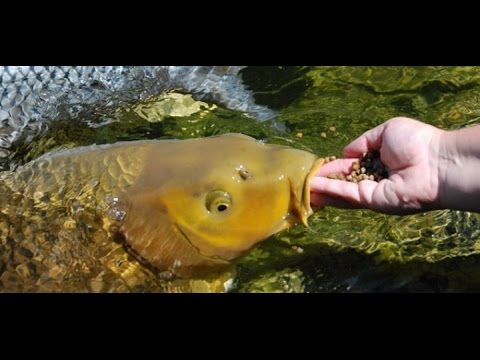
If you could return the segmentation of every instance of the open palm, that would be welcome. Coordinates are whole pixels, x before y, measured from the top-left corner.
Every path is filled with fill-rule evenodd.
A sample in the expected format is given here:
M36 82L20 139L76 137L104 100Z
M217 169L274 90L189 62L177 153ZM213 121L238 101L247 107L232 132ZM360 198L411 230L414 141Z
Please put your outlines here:
M320 207L327 205L343 207L361 207L392 214L405 214L418 212L437 207L439 194L439 178L438 170L440 139L444 131L412 119L404 118L394 118L366 132L347 146L344 150L344 158L325 164L311 181L311 201L313 206ZM358 183L354 183L325 178L328 174L350 173L353 161L358 160L364 152L368 152L373 150L379 150L382 162L388 167L389 177L379 182L365 180Z

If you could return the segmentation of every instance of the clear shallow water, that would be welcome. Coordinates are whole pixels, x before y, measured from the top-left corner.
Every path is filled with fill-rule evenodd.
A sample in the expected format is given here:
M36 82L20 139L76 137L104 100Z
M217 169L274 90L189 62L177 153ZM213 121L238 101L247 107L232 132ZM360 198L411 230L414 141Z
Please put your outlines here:
M288 268L280 261L278 270L295 273L304 280L302 285L291 290L318 291L478 291L477 277L471 275L478 270L479 228L479 215L455 211L439 211L404 217L382 215L369 211L325 209L311 217L312 231L300 228L276 236L276 241L284 245L286 258L294 262ZM479 114L479 68L430 67L411 68L391 67L333 67L329 68L303 69L304 91L280 111L279 118L290 126L292 133L303 132L301 142L318 154L331 154L340 155L344 146L360 134L394 116L409 116L443 128L457 128L477 123ZM268 252L278 252L278 248L266 249L267 245L256 250L263 259L268 259ZM302 246L304 251L301 255L287 247L294 244ZM331 125L337 129L334 133L327 130ZM249 269L254 266L254 251ZM241 289L254 289L248 284ZM275 276L267 267L264 271ZM325 138L318 135L324 132Z
M238 112L227 110L206 102L196 102L185 94L169 93L119 110L117 122L93 129L78 121L60 121L52 124L48 132L31 144L18 144L13 163L22 163L58 146L71 146L139 139L189 138L232 132L240 132L275 143L280 143L312 151L320 156L331 155L341 156L343 147L363 132L395 116L409 116L446 129L467 126L480 122L480 67L464 67L250 67L241 72L244 81L254 93L257 104L266 105L278 112L276 121L286 129L279 131L268 123L259 123ZM407 291L480 291L480 222L477 214L454 211L439 211L403 217L383 215L364 210L342 210L330 208L319 211L310 218L311 228L298 227L271 237L236 264L237 277L232 291L326 292Z

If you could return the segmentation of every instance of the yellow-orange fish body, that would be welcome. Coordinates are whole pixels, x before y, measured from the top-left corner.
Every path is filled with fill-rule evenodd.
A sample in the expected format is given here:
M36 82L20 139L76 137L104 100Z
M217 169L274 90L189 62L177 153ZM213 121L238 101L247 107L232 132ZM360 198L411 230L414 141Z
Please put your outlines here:
M57 275L57 285L70 278L69 289L75 289L76 282L89 281L109 271L105 267L111 253L119 253L122 243L145 264L152 269L182 277L191 277L225 266L271 235L307 219L312 212L309 202L309 177L321 164L312 153L283 146L266 144L241 134L228 134L216 137L184 140L157 140L126 142L109 145L95 145L47 154L13 172L0 173L0 194L2 198L2 221L10 225L0 228L0 255L7 264L0 278L1 284L29 282L30 287L18 287L24 290L35 289L35 285L50 281ZM22 267L22 256L18 255L14 262L11 255L24 251L30 265ZM69 244L59 250L60 244L65 241ZM58 264L62 264L57 272L51 273ZM91 283L85 289L92 289ZM75 264L75 271L70 267Z

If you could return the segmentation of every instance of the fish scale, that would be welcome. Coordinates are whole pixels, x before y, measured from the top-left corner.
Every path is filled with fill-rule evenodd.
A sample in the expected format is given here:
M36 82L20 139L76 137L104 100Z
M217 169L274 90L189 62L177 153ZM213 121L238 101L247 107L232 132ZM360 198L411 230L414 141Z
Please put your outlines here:
M120 189L129 186L139 172L138 166L147 152L137 148L134 152L123 151L120 146L118 152L109 151L102 162L94 161L98 154L94 154L89 150L103 146L90 146L85 148L58 151L71 156L57 157L52 153L24 166L22 171L12 172L7 171L0 173L0 252L0 262L7 265L0 275L1 291L97 291L123 291L134 290L136 286L151 286L158 290L163 286L155 276L133 259L121 266L126 255L121 245L108 240L108 224L98 218L98 214L105 206L106 199ZM136 279L125 279L126 266ZM92 177L92 182L77 182L73 179ZM94 178L101 175L102 182L95 181ZM27 251L33 255L29 257L22 256ZM55 171L60 168L70 169L68 171ZM50 229L47 233L38 229ZM128 280L132 286L124 284ZM87 168L82 164L90 164Z
M0 138L0 158L7 156L11 144L21 138L30 141L43 130L44 123L62 116L64 118L76 118L81 114L92 114L96 107L104 106L107 120L95 119L97 127L108 122L108 112L127 102L141 100L168 90L182 90L191 93L195 98L218 103L230 109L244 112L249 116L260 121L268 120L274 116L274 112L267 108L256 104L251 91L247 90L238 74L242 66L219 67L195 66L42 66L2 66L0 70ZM84 116L85 121L90 121L90 116Z

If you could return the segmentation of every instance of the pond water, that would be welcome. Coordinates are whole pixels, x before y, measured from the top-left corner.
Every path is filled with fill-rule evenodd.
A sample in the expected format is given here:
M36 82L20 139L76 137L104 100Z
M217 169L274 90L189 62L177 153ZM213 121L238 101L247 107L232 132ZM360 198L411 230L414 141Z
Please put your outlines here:
M275 123L257 121L237 111L230 110L206 101L195 101L189 94L170 92L118 109L115 122L94 128L81 121L57 121L52 123L47 132L33 142L16 144L12 164L24 163L60 146L74 146L140 139L161 139L202 137L230 132L239 132L268 141L308 150L320 156L333 155L341 157L344 146L365 131L396 115L412 117L445 129L454 129L480 123L480 67L247 67L240 72L243 82L253 92L256 103L276 111ZM237 262L232 292L409 292L451 292L480 290L480 220L478 214L444 210L403 217L380 214L365 210L346 210L327 208L319 211L309 219L310 228L299 226L271 237Z

